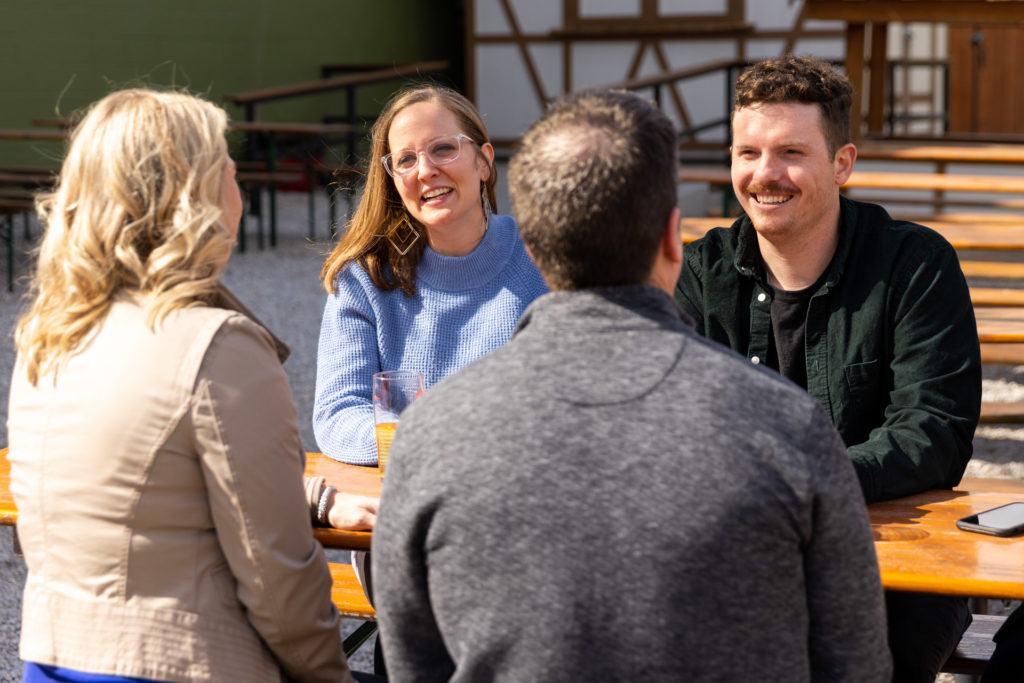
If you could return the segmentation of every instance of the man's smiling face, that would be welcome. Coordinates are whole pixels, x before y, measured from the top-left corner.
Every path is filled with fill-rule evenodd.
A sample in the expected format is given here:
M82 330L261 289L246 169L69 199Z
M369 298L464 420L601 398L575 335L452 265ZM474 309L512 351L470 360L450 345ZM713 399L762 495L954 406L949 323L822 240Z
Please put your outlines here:
M853 145L847 145L834 155L829 151L822 127L821 112L818 104L788 103L764 103L742 108L735 112L732 123L731 174L734 192L761 237L777 243L804 241L823 224L834 228L838 210L839 186L847 179L852 168L852 159L848 164L843 154Z

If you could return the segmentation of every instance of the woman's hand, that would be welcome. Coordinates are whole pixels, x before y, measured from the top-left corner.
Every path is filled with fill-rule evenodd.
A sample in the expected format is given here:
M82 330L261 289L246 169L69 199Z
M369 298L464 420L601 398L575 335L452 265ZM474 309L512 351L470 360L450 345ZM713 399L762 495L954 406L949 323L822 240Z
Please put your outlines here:
M328 521L331 527L343 530L371 530L375 523L379 498L342 493L335 490L329 493L328 508Z

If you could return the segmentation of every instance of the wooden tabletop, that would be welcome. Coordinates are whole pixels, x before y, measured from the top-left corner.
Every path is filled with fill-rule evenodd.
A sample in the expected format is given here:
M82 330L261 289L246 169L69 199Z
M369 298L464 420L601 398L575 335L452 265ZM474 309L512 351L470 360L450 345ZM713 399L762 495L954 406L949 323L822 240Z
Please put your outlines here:
M14 526L17 520L17 510L10 489L10 467L7 457L8 448L3 448L0 452L0 526Z
M868 506L883 585L886 589L1008 599L1024 599L1024 537L1000 538L963 531L955 527L956 519L1010 502L1024 501L1024 482L996 479L964 479L954 491L936 490ZM375 467L361 467L335 462L318 453L308 453L305 474L325 476L329 483L344 491L364 495L379 495L381 480ZM315 529L314 534L325 546L346 549L370 549L371 532L345 532L329 529ZM18 518L10 491L10 477L6 448L0 451L0 525L13 525Z
M381 489L381 477L376 467L369 467L350 465L334 461L321 453L309 452L307 456L305 472L307 476L325 476L327 484L335 486L338 490L348 493L369 496L379 496ZM372 533L367 531L360 532L344 531L328 528L314 528L314 536L326 547L359 550L369 550Z
M953 491L936 490L868 506L883 585L886 589L954 595L1024 600L1024 537L1001 538L959 530L954 526L957 519L1011 502L1024 501L1024 483L1010 480L966 479Z

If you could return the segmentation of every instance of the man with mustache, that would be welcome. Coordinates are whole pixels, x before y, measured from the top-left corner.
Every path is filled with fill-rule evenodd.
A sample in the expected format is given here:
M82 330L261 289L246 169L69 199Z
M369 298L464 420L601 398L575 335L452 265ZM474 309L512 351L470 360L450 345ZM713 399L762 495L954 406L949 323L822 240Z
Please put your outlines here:
M980 413L981 379L979 342L968 288L953 248L939 234L916 224L895 220L880 206L846 199L839 191L852 172L857 153L850 136L851 83L827 63L811 57L787 57L759 62L738 78L732 120L731 170L733 189L746 214L728 228L716 228L688 247L675 294L679 305L694 318L698 332L733 349L755 363L772 367L819 399L843 438L867 502L890 499L934 488L950 488L959 482L972 452L972 440ZM971 621L966 599L887 592L889 640L894 659L894 680L931 682Z

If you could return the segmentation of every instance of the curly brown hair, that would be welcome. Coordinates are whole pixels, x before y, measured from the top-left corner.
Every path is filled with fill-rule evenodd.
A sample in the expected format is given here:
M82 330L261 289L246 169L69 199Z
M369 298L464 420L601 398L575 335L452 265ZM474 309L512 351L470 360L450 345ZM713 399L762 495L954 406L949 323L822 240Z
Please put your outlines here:
M791 103L818 104L822 115L822 130L830 153L834 156L838 149L851 141L850 119L853 91L852 85L846 75L841 73L828 62L812 56L788 56L760 61L739 76L736 82L733 115L740 109L767 103Z

